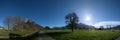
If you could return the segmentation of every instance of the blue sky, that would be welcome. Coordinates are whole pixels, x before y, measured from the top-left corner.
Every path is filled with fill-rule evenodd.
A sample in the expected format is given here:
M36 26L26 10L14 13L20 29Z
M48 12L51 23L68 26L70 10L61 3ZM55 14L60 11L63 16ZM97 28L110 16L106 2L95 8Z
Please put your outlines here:
M3 21L6 16L14 15L18 15L22 17L23 18L27 18L31 19L37 23L43 26L52 26L50 27L57 26L62 26L66 25L65 22L65 18L64 20L65 15L72 12L76 12L76 13L79 17L80 21L79 20L79 24L80 22L86 24L93 25L100 23L106 22L110 21L115 22L117 21L117 24L120 20L120 1L118 0L0 0L0 14L1 12L0 19L0 24L3 25ZM91 20L87 21L86 18L88 16L89 16Z

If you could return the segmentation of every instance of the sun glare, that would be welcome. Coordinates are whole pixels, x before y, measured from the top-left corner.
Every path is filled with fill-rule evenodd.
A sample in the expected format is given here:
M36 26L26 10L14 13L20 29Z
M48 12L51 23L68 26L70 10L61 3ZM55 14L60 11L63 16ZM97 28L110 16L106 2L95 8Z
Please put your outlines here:
M88 15L86 18L86 21L90 21L91 19Z

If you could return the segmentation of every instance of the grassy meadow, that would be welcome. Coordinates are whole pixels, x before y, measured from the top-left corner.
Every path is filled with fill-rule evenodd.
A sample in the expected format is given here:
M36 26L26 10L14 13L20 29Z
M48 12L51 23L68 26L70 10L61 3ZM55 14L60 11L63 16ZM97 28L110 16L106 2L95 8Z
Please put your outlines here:
M5 30L0 30L0 36L8 36L9 34L9 32Z
M13 32L9 32L11 33L21 35L22 37L30 35L36 32L38 31L29 31L23 32L19 32L15 31L17 32L14 31Z
M120 33L118 31L114 31L113 33L113 31L99 30L74 30L74 32L71 32L71 30L47 30L45 31L47 35L48 34L50 36L51 36L57 40L112 40L116 38L116 37L120 35Z
M17 35L21 35L22 37L30 35L38 31L30 31L22 32L12 31L0 30L0 38L9 38L10 37L10 33L17 34Z

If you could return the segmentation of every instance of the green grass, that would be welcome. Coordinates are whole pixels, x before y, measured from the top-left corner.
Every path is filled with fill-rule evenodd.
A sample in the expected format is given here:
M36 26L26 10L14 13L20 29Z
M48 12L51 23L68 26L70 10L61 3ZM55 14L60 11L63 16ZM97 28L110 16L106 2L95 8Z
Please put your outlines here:
M12 33L20 35L24 35L36 32L37 31L30 31L22 32L12 31L0 30L0 36L9 36L9 33Z
M9 33L11 33L21 35L22 37L30 35L38 31L29 31L21 32L13 31Z
M95 30L76 30L73 32L70 31L72 30L46 30L45 32L49 35L56 39L57 40L113 40L113 38L116 38L119 34L120 36L120 33L117 31L113 32L111 31L107 31L103 30L105 31Z
M8 36L9 34L9 32L5 30L0 30L0 36Z
M24 32L12 31L0 30L0 38L4 38L7 39L11 37L12 36L18 36L19 35L21 37L25 37L25 38L30 36L37 32L38 31L26 31Z

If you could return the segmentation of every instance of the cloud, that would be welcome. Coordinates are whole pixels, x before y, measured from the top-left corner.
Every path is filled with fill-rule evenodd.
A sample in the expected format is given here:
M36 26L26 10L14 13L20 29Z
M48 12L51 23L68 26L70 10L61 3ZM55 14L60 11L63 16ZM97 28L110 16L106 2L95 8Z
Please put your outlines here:
M102 21L104 22L99 22L95 24L92 25L95 26L96 28L100 28L98 27L102 26L106 27L106 25L110 25L115 26L116 25L120 25L120 21Z

